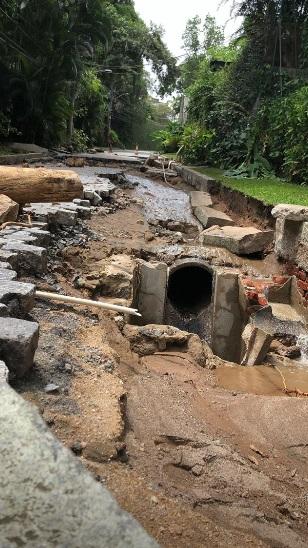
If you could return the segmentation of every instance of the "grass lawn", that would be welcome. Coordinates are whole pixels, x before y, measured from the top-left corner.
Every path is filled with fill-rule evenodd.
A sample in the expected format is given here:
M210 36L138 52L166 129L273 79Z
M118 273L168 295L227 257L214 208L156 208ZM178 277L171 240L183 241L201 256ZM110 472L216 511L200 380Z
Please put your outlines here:
M194 167L193 169L201 173L203 173L220 181L226 186L239 191L248 196L251 196L258 199L267 204L274 205L281 203L297 204L305 206L308 206L308 186L302 186L288 182L284 180L276 178L252 179L239 179L223 176L223 170L212 168Z

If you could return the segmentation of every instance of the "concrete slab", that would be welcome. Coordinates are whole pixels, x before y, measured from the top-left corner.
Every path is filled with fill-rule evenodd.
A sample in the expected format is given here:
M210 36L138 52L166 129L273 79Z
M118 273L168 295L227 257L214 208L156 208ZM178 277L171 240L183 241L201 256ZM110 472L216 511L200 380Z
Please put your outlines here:
M0 318L0 359L5 362L10 372L17 377L21 377L32 367L35 353L38 345L39 333L39 325L35 322L31 322L9 317L5 318Z
M85 547L90 548L154 548L158 546L132 517L121 509L107 490L90 475L75 456L55 439L39 415L38 411L18 395L5 383L0 383L0 443L2 450L2 464L0 474L1 490L0 494L1 514L1 546L30 546L36 548L57 546L75 548Z
M213 204L212 199L209 193L204 192L200 191L191 191L190 194L190 200L191 206L193 210L197 207L211 207Z
M234 225L234 221L229 216L224 213L209 207L199 206L194 209L194 215L200 222L204 228L208 228L214 226L225 226L230 225L230 226Z
M201 233L200 240L203 245L210 245L219 247L223 247L238 255L247 255L264 251L273 240L274 238L274 232L270 230L265 231L261 231L253 227L243 227L227 226L221 227L213 226Z

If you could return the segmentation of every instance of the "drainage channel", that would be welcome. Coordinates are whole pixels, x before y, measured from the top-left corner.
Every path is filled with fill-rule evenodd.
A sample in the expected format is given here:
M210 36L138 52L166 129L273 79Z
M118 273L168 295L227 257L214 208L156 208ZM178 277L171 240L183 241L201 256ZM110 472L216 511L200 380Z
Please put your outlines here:
M184 262L179 265L174 266L169 272L165 313L165 323L196 334L209 343L211 342L211 321L213 277L212 272L205 265L194 262Z

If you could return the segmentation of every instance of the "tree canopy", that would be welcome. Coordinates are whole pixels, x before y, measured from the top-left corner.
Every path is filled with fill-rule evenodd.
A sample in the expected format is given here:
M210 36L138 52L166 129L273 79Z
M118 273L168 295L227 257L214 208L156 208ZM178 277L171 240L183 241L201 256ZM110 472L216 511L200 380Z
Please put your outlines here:
M177 71L176 62L164 44L162 30L158 27L147 27L137 14L132 0L2 0L0 10L0 133L5 138L15 133L24 140L47 145L73 144L78 147L105 142L108 128L118 132L120 141L127 142L134 126L146 118L145 114L150 104L148 100L148 82L144 63L148 63L158 80L158 92L162 95L169 92L174 85Z

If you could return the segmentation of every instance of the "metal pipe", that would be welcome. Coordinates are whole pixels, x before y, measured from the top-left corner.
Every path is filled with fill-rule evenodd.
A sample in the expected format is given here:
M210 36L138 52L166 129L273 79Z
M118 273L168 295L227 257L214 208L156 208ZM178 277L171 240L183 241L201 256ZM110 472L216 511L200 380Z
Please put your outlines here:
M115 311L121 313L125 313L140 317L142 316L137 309L111 304L104 302L96 301L68 296L59 294L40 291L36 291L35 296L39 298L44 298L61 302L74 304L78 304L87 306L91 306L102 309Z

